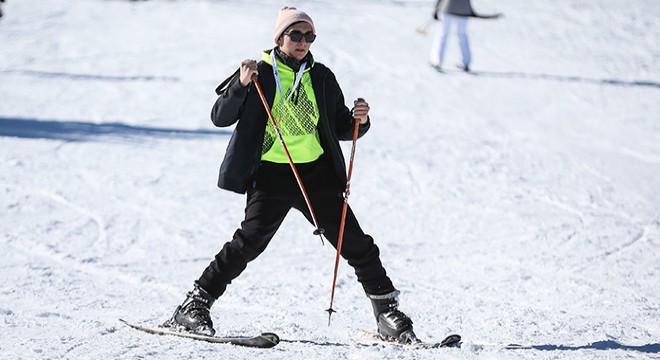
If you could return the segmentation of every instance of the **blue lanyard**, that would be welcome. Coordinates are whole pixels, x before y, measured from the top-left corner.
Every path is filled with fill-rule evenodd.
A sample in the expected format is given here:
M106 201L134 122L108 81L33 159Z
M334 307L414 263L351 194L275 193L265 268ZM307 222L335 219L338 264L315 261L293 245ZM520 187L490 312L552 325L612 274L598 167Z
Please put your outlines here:
M274 76L280 95L283 109L284 107L284 101L282 88L277 66L275 55L275 50L273 49L270 54L272 65L273 72ZM293 86L287 100L289 100L299 85L304 71L306 67L306 62L302 63L298 72L295 78Z

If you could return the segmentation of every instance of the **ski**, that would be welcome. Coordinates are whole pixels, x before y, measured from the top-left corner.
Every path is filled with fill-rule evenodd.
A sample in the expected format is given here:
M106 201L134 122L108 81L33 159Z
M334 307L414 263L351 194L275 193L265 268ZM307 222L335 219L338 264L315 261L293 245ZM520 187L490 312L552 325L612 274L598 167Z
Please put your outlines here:
M180 331L165 327L152 327L133 324L123 319L119 319L120 322L131 328L151 334L162 335L170 335L213 343L230 344L240 346L258 348L271 348L277 345L280 341L279 337L274 333L267 332L257 336L251 337L244 337L240 336L234 337L226 337L210 336Z
M461 336L457 334L453 334L446 337L446 338L439 342L420 341L411 343L401 343L394 341L383 339L375 333L364 329L365 336L362 342L369 345L377 345L381 344L386 345L391 345L409 348L420 349L446 348L453 347L460 347Z

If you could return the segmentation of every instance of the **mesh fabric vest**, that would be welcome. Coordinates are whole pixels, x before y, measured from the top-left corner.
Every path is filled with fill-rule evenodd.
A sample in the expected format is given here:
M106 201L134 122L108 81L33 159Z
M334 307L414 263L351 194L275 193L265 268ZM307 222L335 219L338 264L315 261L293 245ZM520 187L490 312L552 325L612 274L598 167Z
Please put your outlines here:
M315 95L313 90L309 68L305 68L299 84L292 94L296 72L283 63L276 59L277 67L283 94L282 96L277 88L271 111L294 163L307 163L318 159L324 152L320 144L318 129L319 113ZM288 163L288 160L270 121L266 125L261 161L266 161L278 163ZM264 52L262 56L262 60L272 65L270 55Z

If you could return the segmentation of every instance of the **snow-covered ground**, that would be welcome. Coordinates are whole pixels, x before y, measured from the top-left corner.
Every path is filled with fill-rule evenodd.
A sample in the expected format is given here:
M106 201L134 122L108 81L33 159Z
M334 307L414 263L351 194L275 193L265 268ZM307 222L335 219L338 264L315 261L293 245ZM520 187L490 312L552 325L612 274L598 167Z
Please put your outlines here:
M414 32L428 22L434 1L293 1L315 19L319 37L311 49L317 60L333 68L348 100L362 96L371 103L372 131L358 142L350 201L364 229L377 239L388 272L401 292L401 308L413 318L418 337L438 340L450 332L464 335L461 349L406 350L392 346L359 345L359 331L376 327L368 302L347 263L341 263L332 325L326 325L335 250L321 244L301 215L292 212L266 252L233 283L211 311L219 334L279 333L283 341L273 350L255 350L138 333L119 324L118 318L154 325L168 318L199 275L242 220L244 197L215 188L216 175L231 129L215 129L208 119L216 85L234 70L243 58L258 58L261 50L272 46L271 32L281 1L158 0L133 2L116 0L8 0L0 30L0 359L177 359L385 359L651 359L660 357L660 8L655 0L615 1L473 1L476 10L505 13L501 20L470 20L474 75L451 70L459 55L455 41L449 46L445 75L427 66L431 39ZM503 350L510 343L532 345L532 350Z

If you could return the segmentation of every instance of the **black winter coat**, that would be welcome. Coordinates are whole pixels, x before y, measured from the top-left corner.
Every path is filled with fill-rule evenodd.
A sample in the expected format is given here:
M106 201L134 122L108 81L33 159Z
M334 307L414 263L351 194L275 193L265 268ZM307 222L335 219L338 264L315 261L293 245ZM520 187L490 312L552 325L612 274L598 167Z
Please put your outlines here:
M243 194L251 187L260 163L266 125L269 120L254 83L242 88L237 71L229 80L226 86L220 86L216 91L219 96L211 110L211 120L216 127L224 127L236 125L226 150L219 174L218 184L220 188ZM345 106L343 94L332 71L321 63L314 63L310 71L312 82L320 115L318 126L321 144L327 157L331 162L341 184L346 184L346 170L345 161L338 140L352 140L355 123L350 110ZM261 61L258 64L259 74L258 79L270 108L272 107L276 87L271 65ZM358 138L364 135L370 127L370 121L359 126Z

